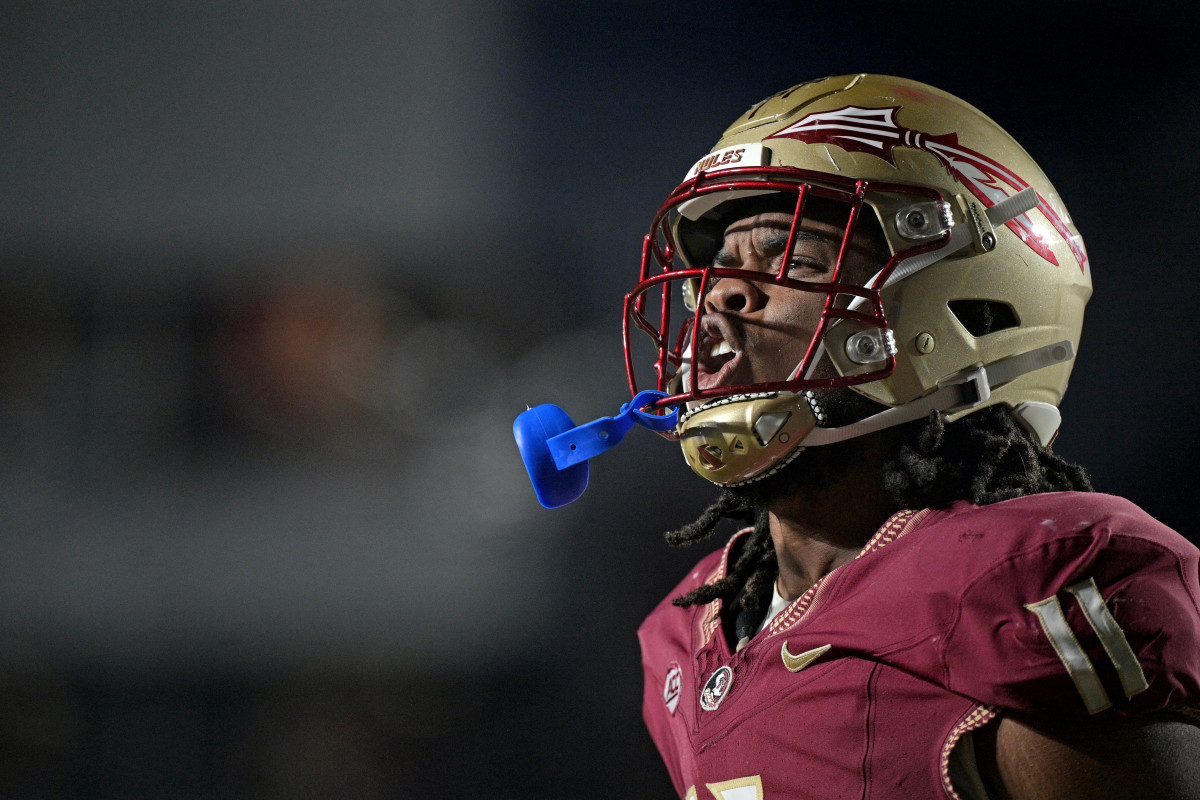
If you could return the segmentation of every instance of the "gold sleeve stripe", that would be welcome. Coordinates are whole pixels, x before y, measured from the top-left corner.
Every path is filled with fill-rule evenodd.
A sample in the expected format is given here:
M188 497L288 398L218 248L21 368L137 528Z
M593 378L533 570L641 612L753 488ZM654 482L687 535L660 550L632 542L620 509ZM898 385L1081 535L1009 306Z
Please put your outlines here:
M1122 630L1107 608L1094 580L1090 578L1066 588L1077 600L1087 620L1098 636L1106 652L1116 668L1126 697L1130 698L1149 687L1143 671Z
M706 783L707 788L717 800L764 800L764 792L760 774L748 777L717 783Z
M1051 643L1075 685L1089 713L1095 714L1111 706L1111 702L1100 681L1093 665L1068 624L1056 595L1025 606L1036 614L1047 637Z

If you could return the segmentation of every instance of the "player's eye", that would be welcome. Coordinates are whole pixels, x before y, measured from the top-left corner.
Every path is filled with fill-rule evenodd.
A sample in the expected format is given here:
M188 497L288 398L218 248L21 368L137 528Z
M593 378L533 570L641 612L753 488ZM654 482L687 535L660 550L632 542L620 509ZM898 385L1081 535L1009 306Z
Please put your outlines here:
M828 265L822 260L810 257L795 257L790 261L788 272L789 277L799 277L828 274L830 270Z

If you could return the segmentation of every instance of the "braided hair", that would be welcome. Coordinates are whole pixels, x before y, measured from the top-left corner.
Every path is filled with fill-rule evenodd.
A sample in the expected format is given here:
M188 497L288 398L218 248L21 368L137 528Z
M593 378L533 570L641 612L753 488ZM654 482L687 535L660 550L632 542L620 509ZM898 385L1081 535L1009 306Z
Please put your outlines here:
M1035 493L1058 491L1092 491L1091 482L1084 468L1053 453L1028 432L1005 405L993 405L949 424L936 413L901 428L900 446L882 465L882 484L894 510L944 507L964 498L980 506ZM718 598L729 600L741 594L740 605L753 611L766 607L777 572L776 553L768 530L767 513L750 498L727 489L693 522L665 535L671 546L686 546L710 537L724 519L753 523L753 529L732 559L726 578L697 588L673 601L678 606L702 605Z
M768 514L749 499L724 488L718 498L693 522L665 535L668 544L675 547L686 546L710 537L723 520L728 519L744 522L753 521L753 531L732 561L732 566L724 578L715 582L702 585L691 592L673 601L676 605L684 606L708 603L715 599L732 597L745 588L741 604L753 610L759 610L764 596L769 595L777 570L776 555L768 527Z

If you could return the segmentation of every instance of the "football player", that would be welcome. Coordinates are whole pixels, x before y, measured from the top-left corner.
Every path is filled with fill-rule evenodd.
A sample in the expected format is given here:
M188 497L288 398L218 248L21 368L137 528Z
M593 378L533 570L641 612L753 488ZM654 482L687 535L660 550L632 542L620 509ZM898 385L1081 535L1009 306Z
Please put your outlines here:
M710 799L1200 797L1200 621L1196 548L1128 501L1092 492L1086 473L1051 450L1091 288L1091 262L1063 200L1028 154L987 116L953 96L911 80L860 74L802 83L750 107L690 170L659 211L645 240L640 279L626 299L626 360L631 388L666 392L654 409L680 408L676 437L692 470L721 488L720 498L694 522L667 536L674 545L700 541L727 517L747 523L723 548L702 560L639 629L645 676L644 717L681 797Z

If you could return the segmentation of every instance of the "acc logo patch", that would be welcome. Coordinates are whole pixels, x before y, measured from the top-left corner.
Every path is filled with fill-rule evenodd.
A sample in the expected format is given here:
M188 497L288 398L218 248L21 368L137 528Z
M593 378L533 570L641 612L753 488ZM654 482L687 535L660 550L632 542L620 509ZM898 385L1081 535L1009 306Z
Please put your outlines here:
M715 670L707 681L700 695L700 707L707 711L713 711L717 709L729 692L733 679L733 670L728 666L723 666Z
M682 671L680 665L676 662L672 662L667 673L663 689L663 696L664 702L670 714L674 715L678 705L681 693L681 681Z

